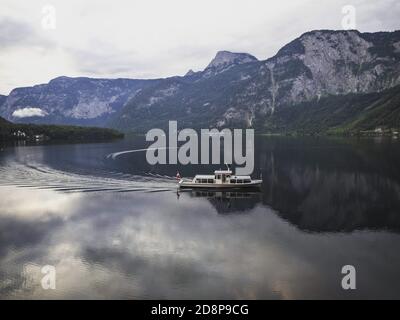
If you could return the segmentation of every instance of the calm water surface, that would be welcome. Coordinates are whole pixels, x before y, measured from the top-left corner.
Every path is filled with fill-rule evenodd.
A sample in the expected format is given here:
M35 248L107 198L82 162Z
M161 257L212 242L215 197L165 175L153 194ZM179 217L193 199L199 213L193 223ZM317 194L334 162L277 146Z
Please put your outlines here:
M353 298L400 298L400 142L389 139L346 139L258 137L256 143L256 161L254 178L262 173L264 182L260 193L232 193L176 192L175 174L178 169L182 176L190 177L197 173L207 173L219 167L193 166L151 166L146 163L144 152L127 153L114 159L108 155L118 151L142 149L148 146L143 137L134 137L112 143L2 147L0 153L0 299L79 298L126 298L130 299L165 298L172 299L211 298L242 299ZM346 291L341 288L341 267L349 264L355 266L357 273L357 290ZM43 290L40 283L43 276L41 267L52 264L56 269L56 290Z

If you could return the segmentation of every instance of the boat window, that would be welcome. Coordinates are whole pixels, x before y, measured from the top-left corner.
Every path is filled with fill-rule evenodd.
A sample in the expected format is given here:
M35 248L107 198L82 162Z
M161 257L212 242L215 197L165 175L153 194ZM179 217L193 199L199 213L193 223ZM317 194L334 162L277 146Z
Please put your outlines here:
M201 182L203 183L207 183L207 179L202 179Z
M221 179L221 176L220 175L216 175L216 179Z
M214 183L214 180L212 179L208 179L208 183Z
M243 180L237 180L237 183L243 183Z
M244 180L244 183L248 183L252 182L248 179Z
M232 179L231 178L230 182L236 184L236 180Z

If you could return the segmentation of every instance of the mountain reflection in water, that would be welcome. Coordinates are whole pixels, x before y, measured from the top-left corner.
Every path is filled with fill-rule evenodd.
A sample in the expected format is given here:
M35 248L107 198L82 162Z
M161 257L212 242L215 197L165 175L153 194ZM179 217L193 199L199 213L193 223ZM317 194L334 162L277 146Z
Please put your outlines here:
M263 203L271 206L278 211L280 216L302 229L317 232L347 232L366 229L375 230L388 230L396 232L400 232L400 172L398 164L400 160L399 142L395 141L350 140L328 141L320 138L311 147L305 143L300 146L293 145L293 141L289 140L286 146L276 145L270 150L269 157L264 158L263 173L267 177L266 182L263 186Z

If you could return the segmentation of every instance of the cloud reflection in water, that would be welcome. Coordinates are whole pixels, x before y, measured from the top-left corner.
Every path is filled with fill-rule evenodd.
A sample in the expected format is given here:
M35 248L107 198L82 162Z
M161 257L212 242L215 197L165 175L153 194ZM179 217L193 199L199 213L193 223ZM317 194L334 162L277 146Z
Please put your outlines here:
M184 193L178 198L171 192L152 194L139 193L119 194L113 193L65 194L49 190L28 190L4 185L0 190L0 225L1 281L0 294L2 298L248 298L310 298L399 297L400 289L396 281L400 267L398 252L399 235L385 232L354 232L350 234L313 234L303 232L279 217L275 211L259 202L244 214L220 215L210 199ZM359 290L352 293L343 291L340 286L340 268L345 264L354 264L358 271ZM46 264L55 265L57 270L57 289L45 291L40 287L40 267Z

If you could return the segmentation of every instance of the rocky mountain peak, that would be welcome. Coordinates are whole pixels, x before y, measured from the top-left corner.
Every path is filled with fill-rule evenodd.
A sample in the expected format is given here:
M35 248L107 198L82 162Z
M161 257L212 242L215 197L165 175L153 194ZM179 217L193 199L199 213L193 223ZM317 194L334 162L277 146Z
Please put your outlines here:
M68 82L73 80L77 78L73 78L65 76L60 76L50 80L49 83L49 84L60 83Z
M219 51L214 58L209 64L206 68L206 70L209 69L224 69L229 66L241 64L255 61L259 60L255 57L249 54L245 53L235 53L227 51Z
M284 57L292 57L304 55L311 56L315 53L326 56L335 60L342 59L348 59L357 63L361 60L364 62L375 57L386 57L398 59L400 51L400 44L399 40L400 36L400 31L388 32L366 33L361 33L357 30L314 30L303 34L280 49L275 57L279 58Z
M195 73L191 68L185 75L185 77L188 76L194 75Z

